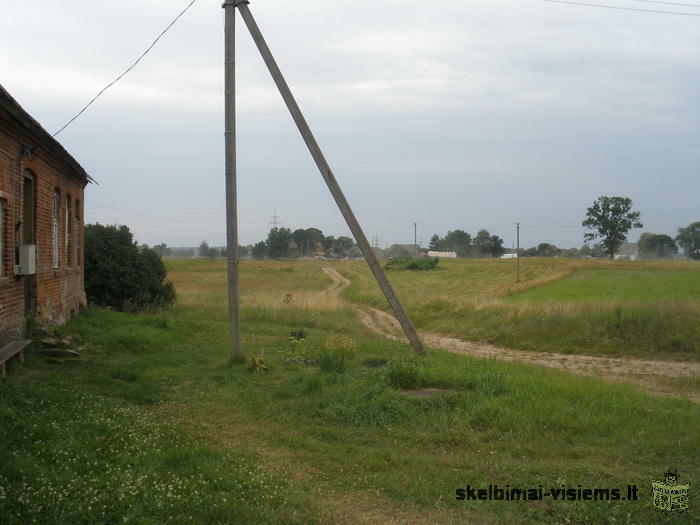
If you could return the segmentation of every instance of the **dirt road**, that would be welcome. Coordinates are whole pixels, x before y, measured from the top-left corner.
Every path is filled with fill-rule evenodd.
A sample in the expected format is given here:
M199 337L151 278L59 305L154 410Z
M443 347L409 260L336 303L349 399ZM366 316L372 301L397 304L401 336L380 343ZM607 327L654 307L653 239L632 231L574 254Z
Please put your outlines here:
M427 347L438 348L451 352L483 358L522 362L554 368L582 375L597 376L613 381L631 383L652 393L677 397L685 397L700 403L700 395L692 392L682 393L678 390L677 380L690 380L700 375L700 362L657 361L628 358L614 358L541 352L509 349L488 344L461 340L453 337L422 332L421 337ZM356 306L361 321L368 329L389 339L404 342L405 338L398 322L393 315L374 308ZM326 291L334 295L339 295L351 282L331 267L322 269L334 282Z

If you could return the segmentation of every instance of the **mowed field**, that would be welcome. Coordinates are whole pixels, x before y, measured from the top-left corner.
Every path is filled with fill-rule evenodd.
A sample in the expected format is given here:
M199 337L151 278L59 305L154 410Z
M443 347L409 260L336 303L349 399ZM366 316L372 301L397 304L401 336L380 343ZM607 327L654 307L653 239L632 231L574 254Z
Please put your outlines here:
M214 524L247 523L676 523L679 518L653 509L650 487L670 467L678 470L684 483L700 480L700 407L692 401L654 396L635 388L531 365L475 359L432 349L428 358L416 358L407 344L379 338L361 324L356 308L343 298L383 307L361 262L248 261L241 265L245 364L229 367L225 267L224 261L167 261L179 295L176 305L164 311L126 313L90 308L77 315L61 333L88 347L77 361L50 362L29 351L26 364L11 362L9 377L0 383L0 515L6 524L181 523ZM610 271L625 267L534 260L522 269L528 280L519 287L512 286L512 261L449 261L436 273L391 272L390 277L420 325L438 329L441 316L426 315L427 304L443 302L444 329L459 325L448 304L473 309L475 318L485 312L504 324L514 311L526 307L556 313L547 298L522 298L553 285L576 287L577 272ZM491 485L525 488L619 490L626 498L628 484L637 486L639 500L604 500L458 501L456 489ZM353 281L340 297L324 292L332 280L321 270L330 264ZM621 300L623 316L629 303L658 305L654 298L632 297ZM666 298L691 315L694 297ZM413 397L412 389L439 389L437 396ZM307 334L302 343L290 340L289 332L303 328ZM643 267L653 273L669 270L661 265ZM567 300L575 309L587 301ZM686 265L670 270L686 273Z
M520 349L591 355L628 356L657 359L700 360L700 264L688 262L634 262L523 258L521 262L521 283L515 283L515 260L442 260L436 269L425 272L389 272L391 281L419 329ZM383 309L387 306L372 277L361 261L341 262L337 268L353 282L345 295L350 301Z

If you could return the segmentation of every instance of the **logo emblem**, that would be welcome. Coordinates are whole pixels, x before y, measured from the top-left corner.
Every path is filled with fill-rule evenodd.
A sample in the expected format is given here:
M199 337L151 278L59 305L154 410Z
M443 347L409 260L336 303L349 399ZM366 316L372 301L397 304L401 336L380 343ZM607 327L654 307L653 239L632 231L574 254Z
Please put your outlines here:
M679 484L678 481L679 476L677 472L674 472L670 470L665 473L665 477L664 481L652 481L653 503L654 507L663 511L674 512L687 511L689 507L688 503L689 495L689 484Z

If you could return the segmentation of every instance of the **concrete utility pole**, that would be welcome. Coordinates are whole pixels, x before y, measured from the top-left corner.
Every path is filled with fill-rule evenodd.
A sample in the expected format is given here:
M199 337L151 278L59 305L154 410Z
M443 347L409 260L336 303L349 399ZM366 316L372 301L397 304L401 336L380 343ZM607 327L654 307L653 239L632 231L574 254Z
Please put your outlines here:
M414 350L421 355L427 353L415 329L384 273L362 229L337 182L327 162L286 82L249 9L247 0L228 0L237 7L283 99L332 195L386 298L391 306Z
M418 252L417 237L417 224L418 223L414 222L414 250L416 258L418 256Z
M228 293L230 347L230 364L243 360L243 352L241 348L240 333L239 273L237 208L236 155L236 118L235 95L235 25L236 5L241 2L237 0L226 0L222 7L225 11L225 156L227 245Z
M516 223L516 258L516 283L520 283L520 273L519 252L519 238L520 224Z

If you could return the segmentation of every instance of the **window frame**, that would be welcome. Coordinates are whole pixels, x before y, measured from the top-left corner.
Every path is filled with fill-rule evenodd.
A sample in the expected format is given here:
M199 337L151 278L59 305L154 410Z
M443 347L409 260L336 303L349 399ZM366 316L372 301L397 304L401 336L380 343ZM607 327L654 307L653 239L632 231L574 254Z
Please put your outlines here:
M5 236L5 225L6 201L4 198L0 198L0 277L5 277L6 275L5 253L6 249Z
M61 201L61 196L59 188L55 188L53 195L52 227L52 263L54 269L60 269L60 223Z
M65 214L65 230L64 234L65 238L66 267L70 267L72 264L72 221L71 198L69 194L66 195Z
M80 199L74 199L74 207L75 211L74 216L74 244L73 246L75 254L74 259L76 266L81 266L81 253L80 249L81 243L81 227L80 204Z

